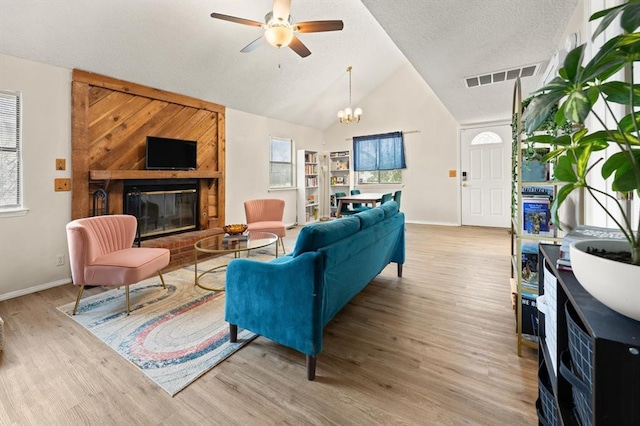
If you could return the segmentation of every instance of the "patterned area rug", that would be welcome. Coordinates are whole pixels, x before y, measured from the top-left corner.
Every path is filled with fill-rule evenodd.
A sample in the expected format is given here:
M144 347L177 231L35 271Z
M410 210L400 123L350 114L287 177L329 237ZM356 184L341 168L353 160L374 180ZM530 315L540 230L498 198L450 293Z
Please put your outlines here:
M178 270L163 274L167 289L162 288L161 280L156 276L130 286L130 315L126 316L124 288L116 289L81 299L77 314L72 316L74 302L57 308L84 327L126 359L140 368L143 373L168 393L173 396L255 338L256 334L239 328L237 343L228 343L229 326L224 320L224 293L205 290L194 285L194 267L192 265ZM203 276L200 281L207 286L217 288L224 283L224 270L218 269ZM198 272L228 263L232 256L223 256L198 264ZM268 260L274 257L269 249L252 251L251 257L262 260Z

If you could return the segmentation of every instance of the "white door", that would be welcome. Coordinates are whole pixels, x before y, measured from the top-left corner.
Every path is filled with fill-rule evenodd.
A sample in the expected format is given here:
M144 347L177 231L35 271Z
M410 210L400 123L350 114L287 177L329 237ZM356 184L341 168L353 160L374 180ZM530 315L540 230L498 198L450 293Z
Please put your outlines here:
M484 226L491 227L510 227L511 149L511 125L506 125L461 129L461 198L461 215L462 225Z

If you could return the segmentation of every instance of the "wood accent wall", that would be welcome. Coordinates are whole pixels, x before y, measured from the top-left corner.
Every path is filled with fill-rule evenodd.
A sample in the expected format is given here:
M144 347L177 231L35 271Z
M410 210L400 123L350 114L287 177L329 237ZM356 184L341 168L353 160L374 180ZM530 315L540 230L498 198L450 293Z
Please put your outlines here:
M199 179L200 201L199 210L199 229L224 226L225 198L225 107L220 105L181 95L80 70L73 70L72 85L72 219L91 216L93 207L92 193L99 188L106 188L109 194L109 214L123 213L123 179L90 180L90 175L99 176L101 171L138 171L149 178L155 178L152 171L145 171L145 157L146 135L197 141L197 172L207 172L208 177ZM171 172L171 177L181 178L181 171Z

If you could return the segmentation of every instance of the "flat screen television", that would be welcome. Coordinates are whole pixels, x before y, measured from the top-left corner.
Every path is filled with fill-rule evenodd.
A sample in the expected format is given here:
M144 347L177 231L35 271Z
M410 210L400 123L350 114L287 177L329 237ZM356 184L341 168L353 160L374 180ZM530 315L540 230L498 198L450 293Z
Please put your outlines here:
M151 170L195 170L197 167L197 145L196 141L192 141L159 137L151 136L147 136L146 143L146 169Z

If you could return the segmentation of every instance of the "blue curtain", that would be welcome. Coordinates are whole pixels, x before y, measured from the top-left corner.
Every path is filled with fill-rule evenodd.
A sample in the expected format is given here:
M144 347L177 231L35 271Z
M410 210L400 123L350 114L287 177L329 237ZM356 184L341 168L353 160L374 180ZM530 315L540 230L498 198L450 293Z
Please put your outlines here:
M406 168L403 138L402 132L391 132L393 133L353 137L354 167L354 171L364 171L387 170L402 169Z

